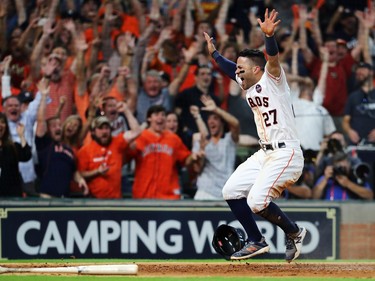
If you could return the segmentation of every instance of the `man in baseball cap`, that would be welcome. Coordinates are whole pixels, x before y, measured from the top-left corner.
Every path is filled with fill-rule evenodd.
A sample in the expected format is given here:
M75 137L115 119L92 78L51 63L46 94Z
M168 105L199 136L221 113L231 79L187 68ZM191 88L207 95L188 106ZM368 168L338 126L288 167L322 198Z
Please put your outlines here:
M95 128L99 128L100 127L104 124L108 124L106 125L110 126L110 122L108 118L105 116L98 116L100 117L96 117L92 122L91 127L93 131Z
M355 83L352 91L351 91L346 104L342 126L345 133L351 144L356 145L360 143L367 144L375 144L375 124L374 120L375 116L374 104L375 96L375 92L373 84L373 69L372 65L366 62L359 62L355 70Z
M121 170L123 162L123 155L129 144L140 134L141 130L130 110L127 108L125 103L121 103L118 110L124 113L127 119L131 123L137 124L134 128L116 136L111 135L112 130L110 120L105 116L96 117L91 124L92 141L84 145L78 152L77 156L78 164L78 168L84 178L87 179L91 197L99 198L122 198L121 181Z
M356 68L355 66L354 77L356 86L356 90L366 84L370 84L372 83L373 75L373 66L369 63L361 61L362 62L357 63Z
M112 141L111 134L111 130L112 130L109 119L105 116L99 116L94 119L91 125L92 133L92 137L94 141L95 141L100 145L104 146L108 146L111 142Z

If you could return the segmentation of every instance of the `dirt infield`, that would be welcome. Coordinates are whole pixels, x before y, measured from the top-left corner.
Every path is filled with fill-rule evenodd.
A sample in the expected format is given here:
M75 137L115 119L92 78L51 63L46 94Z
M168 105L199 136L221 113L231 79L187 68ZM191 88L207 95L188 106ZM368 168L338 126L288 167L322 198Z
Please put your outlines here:
M346 263L342 262L338 263L330 262L325 263L305 262L295 262L290 264L282 262L215 262L211 263L203 262L137 262L138 266L138 276L218 276L249 276L254 277L258 276L267 277L292 277L296 276L301 277L318 277L322 278L327 277L367 278L375 278L375 263ZM43 267L78 266L84 264L60 263L29 263L7 263L0 265L6 267ZM10 275L15 273L6 273Z
M228 262L226 263L142 263L138 263L139 269L138 275L143 276L177 276L179 275L190 276L262 276L295 277L293 276L318 277L352 277L371 278L375 277L375 263L307 263L299 262L289 264L287 263L272 263L238 262Z

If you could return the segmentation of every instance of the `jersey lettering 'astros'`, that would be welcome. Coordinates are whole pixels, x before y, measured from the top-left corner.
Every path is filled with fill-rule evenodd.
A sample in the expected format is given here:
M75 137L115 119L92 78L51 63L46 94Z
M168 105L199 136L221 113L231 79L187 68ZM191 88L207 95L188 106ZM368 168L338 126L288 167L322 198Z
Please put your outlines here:
M290 95L290 89L286 80L285 72L281 70L280 77L275 77L266 71L264 73L258 82L247 90L246 95L247 102L253 112L259 138L263 142L268 142L284 140L293 140L297 139L294 116ZM241 86L241 81L237 75L236 80Z

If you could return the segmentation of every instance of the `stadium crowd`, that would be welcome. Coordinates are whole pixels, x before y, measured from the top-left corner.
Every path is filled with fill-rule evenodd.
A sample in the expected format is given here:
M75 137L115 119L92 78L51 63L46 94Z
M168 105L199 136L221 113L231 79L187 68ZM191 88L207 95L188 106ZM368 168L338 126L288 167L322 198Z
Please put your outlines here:
M280 12L282 23L276 34L281 59L292 93L292 100L300 141L305 154L305 167L301 179L286 191L283 198L339 200L358 199L373 200L374 156L368 161L361 160L357 151L375 152L375 97L373 67L375 60L375 8L373 1L317 0L293 1L249 0L83 0L0 0L0 53L1 57L0 134L0 197L40 197L44 198L77 197L118 199L126 197L137 199L171 199L222 200L221 188L240 160L259 148L254 118L240 87L221 72L208 53L203 31L213 36L222 55L235 62L239 51L246 48L264 50L264 38L256 19L263 17L265 8L275 8Z

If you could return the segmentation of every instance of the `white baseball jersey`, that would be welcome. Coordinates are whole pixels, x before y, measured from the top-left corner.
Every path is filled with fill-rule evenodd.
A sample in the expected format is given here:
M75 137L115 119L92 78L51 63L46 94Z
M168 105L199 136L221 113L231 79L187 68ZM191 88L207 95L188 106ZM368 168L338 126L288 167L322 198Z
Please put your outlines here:
M271 143L274 149L260 149L239 166L224 185L222 193L225 200L237 199L247 197L247 203L253 212L257 213L266 208L272 200L279 197L284 190L298 180L302 171L304 159L296 131L293 111L291 103L290 89L287 83L284 71L282 69L280 77L276 78L266 71L255 85L248 89L246 95L247 102L253 111L259 137L262 142ZM281 142L285 145L281 149L273 145ZM236 76L237 81L240 85L242 81Z
M269 143L273 141L292 140L298 140L291 100L290 89L287 83L285 73L283 69L281 69L280 77L276 78L266 71L264 73L261 78L257 83L247 90L246 95L247 102L254 114L254 118L257 128L258 135L261 141ZM236 79L241 86L241 81L237 76Z

